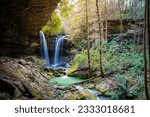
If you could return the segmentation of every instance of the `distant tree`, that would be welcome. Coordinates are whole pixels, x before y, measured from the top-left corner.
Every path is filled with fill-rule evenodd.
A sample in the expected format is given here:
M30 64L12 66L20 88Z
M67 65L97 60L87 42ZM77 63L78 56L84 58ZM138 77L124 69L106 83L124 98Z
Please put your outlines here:
M86 31L87 45L87 49L88 61L89 73L89 77L93 76L92 75L91 67L90 54L90 48L89 35L88 37L89 33L89 29L88 16L88 0L86 0Z
M123 43L123 16L122 9L122 5L124 2L124 0L118 0L118 5L120 17L119 19L120 21L120 33L121 43ZM121 44L121 46L122 46L122 45Z
M137 8L136 10L137 6L136 8L137 1L135 0L134 1L134 18L135 22L134 26L135 24L134 29L134 44L136 49L136 44L137 38L136 40L137 34L137 32L136 34L137 30L137 20L136 16L137 18L136 12L137 14Z
M149 51L148 49L149 55L149 92L150 94L150 0L147 0L147 10L146 15L147 13L146 17L147 15L147 37L149 45ZM149 99L150 99L150 95L149 94Z
M149 33L150 35L149 30L149 24L150 26L149 21L149 9L150 11L149 6L150 1L149 0L145 0L145 12L144 21L145 19L144 25L145 23L144 30L144 72L145 86L145 91L146 99L150 99L149 92L150 89L148 89L148 78L147 73L148 75L147 63L148 61L149 63L149 69L150 67L150 42ZM149 56L149 60L147 61L147 41L149 46L148 50ZM149 76L149 87L150 85L150 74ZM149 70L149 75L150 73L150 68Z
M105 2L104 7L105 5L105 39L107 39L108 29L107 16L107 0L103 1Z
M96 0L97 16L98 20L99 32L99 46L100 60L100 70L102 78L104 78L104 75L102 63L102 44L101 31L101 23L100 19L99 6L99 0Z

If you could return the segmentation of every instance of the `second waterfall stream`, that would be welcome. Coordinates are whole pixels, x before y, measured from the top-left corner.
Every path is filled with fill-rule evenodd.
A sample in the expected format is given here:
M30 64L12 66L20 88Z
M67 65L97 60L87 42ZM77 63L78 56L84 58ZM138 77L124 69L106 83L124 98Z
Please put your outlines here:
M67 39L67 36L58 36L55 40L54 53L54 57L50 57L49 54L47 43L45 35L43 31L41 31L39 32L40 36L41 51L41 55L45 60L45 65L43 66L48 67L58 67L62 61L61 60L63 56L63 50L64 40ZM52 58L54 59L53 62L51 62L53 61L49 59Z

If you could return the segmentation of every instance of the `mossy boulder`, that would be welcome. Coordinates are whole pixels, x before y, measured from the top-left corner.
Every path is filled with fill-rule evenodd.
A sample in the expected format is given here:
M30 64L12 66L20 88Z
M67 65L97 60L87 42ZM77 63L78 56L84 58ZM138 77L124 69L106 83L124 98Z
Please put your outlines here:
M44 71L48 73L50 72L51 73L50 76L54 76L57 77L61 76L66 75L65 69L60 69L48 68L44 68Z
M90 93L88 89L81 89L83 90L79 90L79 92L81 99L93 100L97 100L97 97L95 96L91 93Z
M93 84L89 84L88 88L91 89L93 89L97 87Z
M77 64L75 65L73 65L69 70L67 73L68 76L76 77L84 79L88 78L89 74L89 68L86 66L79 67L79 65Z
M104 95L109 96L110 94L110 88L108 84L106 82L102 81L100 84L96 85L96 89L100 92L103 94L101 95Z

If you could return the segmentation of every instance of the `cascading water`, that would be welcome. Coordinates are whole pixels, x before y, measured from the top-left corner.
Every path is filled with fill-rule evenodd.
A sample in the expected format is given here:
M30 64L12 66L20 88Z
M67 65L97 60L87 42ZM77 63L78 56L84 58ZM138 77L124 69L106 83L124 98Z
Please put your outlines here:
M46 63L45 66L46 67L50 67L51 66L50 63L49 55L48 50L46 38L43 32L44 31L41 31L39 32L40 36L41 50L41 54L43 58L44 58Z
M62 57L63 49L63 43L64 39L68 38L65 36L60 36L56 38L55 44L55 48L54 51L55 49L54 56L54 66L58 66Z

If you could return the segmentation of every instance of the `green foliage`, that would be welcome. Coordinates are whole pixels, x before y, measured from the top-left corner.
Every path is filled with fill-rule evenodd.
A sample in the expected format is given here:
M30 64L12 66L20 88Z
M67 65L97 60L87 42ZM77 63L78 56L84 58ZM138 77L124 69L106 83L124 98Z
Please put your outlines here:
M78 64L80 66L84 66L88 64L87 54L87 50L85 50L83 49L82 51L75 56L72 62L72 65ZM90 53L91 60L91 64L93 71L95 71L99 69L99 63L98 65L99 61L98 63L99 59L99 54L98 50L91 50Z
M144 2L146 1L142 0L131 0L131 1L128 12L128 17L133 18L133 16L138 17L144 17Z
M61 30L59 33L59 35L66 35L66 32L63 26Z
M124 43L124 46L122 52L121 50L120 52L121 48L118 42L114 39L114 41L109 42L111 43L105 42L104 43L104 48L103 61L104 69L106 72L108 74L117 72L120 73L124 70L128 71L128 73L133 74L141 75L144 68L143 61L143 52L137 53L133 51L133 46L132 42L128 42L128 41ZM77 62L79 66L87 65L88 62L87 57L87 51L83 49L82 51L77 54L76 55L73 60L72 63L74 66ZM99 70L99 52L97 48L96 50L94 46L90 51L91 62L92 68L94 71Z
M83 39L79 36L75 36L77 37L73 37L75 38L74 41L76 46L84 48L83 47L86 45L87 41L88 40Z
M70 68L68 72L67 71L67 75L69 75L79 67L78 63L74 63Z
M69 4L69 0L61 0L61 1L58 6L59 12L60 10L60 15L63 17L68 17L69 15L69 13L70 15L72 11L74 7L75 6L70 3Z
M126 10L122 12L125 17L126 15L126 18L135 18L133 17L139 18L144 17L144 2L146 1L142 0L130 0L130 4L129 5L127 10L126 8Z
M118 83L118 89L114 91L110 92L112 93L110 94L112 99L124 99L127 97L125 96L131 97L135 97L140 98L138 97L143 96L144 89L143 78L144 65L143 61L143 51L135 52L133 48L134 46L132 41L129 41L127 38L123 43L123 47L122 47L119 45L120 43L117 38L115 39L112 39L114 40L108 43L106 40L103 45L104 46L103 57L103 66L105 73L110 75L116 79L117 79ZM99 52L94 43L93 46L90 50L91 64L93 71L95 72L99 71ZM87 60L87 51L83 49L82 51L77 54L74 58L72 62L72 65L78 64L80 66L78 67L87 65L88 61ZM133 77L133 81L129 78ZM127 86L131 84L129 83L133 84L131 86ZM139 92L139 96L138 94Z
M55 10L52 14L51 19L50 17L50 22L46 25L43 27L42 28L43 32L48 36L55 35L59 33L61 31L62 27L62 23L60 17Z
M87 57L86 50L82 50L80 53L76 54L76 55L73 60L72 63L73 65L78 64L79 66L83 66L87 64L87 59L88 61Z

